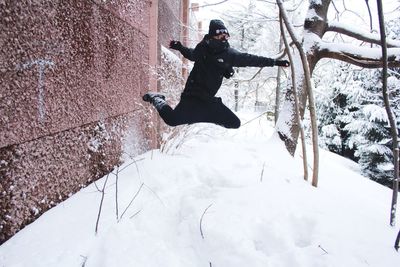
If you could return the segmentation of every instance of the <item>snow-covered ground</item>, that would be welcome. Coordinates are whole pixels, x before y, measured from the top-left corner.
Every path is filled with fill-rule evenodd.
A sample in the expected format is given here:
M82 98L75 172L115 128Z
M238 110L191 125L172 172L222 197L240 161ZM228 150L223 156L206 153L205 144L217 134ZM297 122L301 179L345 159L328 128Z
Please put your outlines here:
M119 266L152 267L244 267L270 267L373 266L381 267L400 266L400 254L392 248L399 228L389 227L391 191L359 175L355 163L321 150L320 163L321 167L319 187L315 188L303 179L301 156L291 158L273 131L272 124L263 118L252 121L237 130L226 130L218 126L201 124L192 127L183 145L166 153L155 150L136 157L137 163L129 165L132 161L119 168L118 181L113 174L96 182L47 212L0 247L0 267L26 266L105 267ZM97 235L95 230L104 184L105 188ZM242 122L246 122L253 115L242 115Z

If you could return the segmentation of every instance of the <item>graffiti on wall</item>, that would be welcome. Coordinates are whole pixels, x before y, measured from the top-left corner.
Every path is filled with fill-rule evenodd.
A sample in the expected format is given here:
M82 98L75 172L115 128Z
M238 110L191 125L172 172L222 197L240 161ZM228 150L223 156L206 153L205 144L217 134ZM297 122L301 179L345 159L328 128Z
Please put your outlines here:
M46 116L45 99L45 95L44 91L45 87L44 85L45 77L45 73L46 67L52 67L55 65L53 61L45 59L37 59L39 60L35 60L19 65L19 69L25 70L23 69L28 69L34 66L37 66L38 74L38 93L37 102L39 118L38 118L40 122L44 121Z

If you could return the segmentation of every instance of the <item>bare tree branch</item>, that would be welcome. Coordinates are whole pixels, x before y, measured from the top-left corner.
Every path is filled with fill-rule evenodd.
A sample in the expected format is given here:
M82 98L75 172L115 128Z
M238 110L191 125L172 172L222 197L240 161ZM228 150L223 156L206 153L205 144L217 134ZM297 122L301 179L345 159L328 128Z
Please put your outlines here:
M229 0L224 0L216 3L208 4L207 4L200 6L194 8L200 8L212 6L218 5L224 3L228 1ZM192 7L188 8L191 9L192 9Z
M374 59L370 59L358 57L351 54L348 54L344 52L331 51L327 49L319 51L319 54L320 58L329 58L339 60L345 62L364 68L379 68L383 67L383 64L381 60ZM398 67L400 66L400 62L392 61L387 65L390 67Z
M329 58L336 59L350 63L361 67L370 68L379 68L383 66L382 54L380 48L375 48L359 47L349 44L337 44L331 43L321 42L317 44L318 48L318 58ZM400 54L400 48L392 48L387 50L388 52L388 67L400 67L400 61L398 58Z
M349 27L344 24L336 22L329 22L327 25L326 32L331 31L346 35L350 37L352 37L358 40L375 44L380 45L380 39L379 34L367 33L368 32L358 31L354 29L349 29ZM388 48L395 47L400 47L400 41L392 40L387 40L387 44Z
M370 32L374 31L373 30L372 20L372 16L370 6L368 1L370 0L365 0L367 7L369 15L370 28Z

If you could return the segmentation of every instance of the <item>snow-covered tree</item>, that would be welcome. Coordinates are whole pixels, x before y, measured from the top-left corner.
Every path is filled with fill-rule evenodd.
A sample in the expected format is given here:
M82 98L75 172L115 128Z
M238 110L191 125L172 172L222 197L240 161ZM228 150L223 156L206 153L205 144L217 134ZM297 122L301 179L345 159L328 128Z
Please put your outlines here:
M338 15L332 19L328 19L328 10L333 4L333 0L310 0L308 6L308 11L304 23L302 31L297 33L302 41L302 46L306 53L310 71L312 74L318 62L324 58L340 60L350 64L366 68L378 68L382 66L382 60L381 51L378 46L380 43L380 36L361 29L348 24L337 21ZM294 110L293 96L287 95L284 104L283 109L288 112L287 116L281 116L278 121L277 126L277 130L283 138L287 148L290 153L294 154L297 144L297 140L299 133L299 126L296 121L296 117ZM388 39L388 52L389 66L392 67L400 66L400 42ZM307 99L307 91L303 82L299 80L297 90L301 104L299 109L303 117ZM337 42L344 39L349 40L345 42ZM334 38L330 37L330 33L334 33ZM337 38L338 34L342 35L342 38ZM299 72L303 71L299 68Z
M346 111L347 101L346 96L343 92L343 88L348 85L349 77L351 74L348 64L346 64L335 62L331 62L318 69L318 70L314 77L315 87L317 101L316 106L318 117L319 142L320 146L338 154L345 156L349 156L345 143L347 139L347 133L344 129L345 124L342 119Z
M353 80L356 87L351 90L347 90L346 94L350 104L347 108L348 113L344 120L347 123L345 128L350 134L347 144L349 148L355 150L355 155L362 169L363 174L386 185L392 180L393 176L392 152L390 146L390 133L387 115L384 107L381 90L382 85L380 81L381 73L377 70L362 70L354 73Z
M364 174L370 178L386 185L392 185L393 173L393 159L390 140L390 131L382 96L381 71L359 68L347 63L329 62L324 62L321 67L316 68L314 78L317 97L318 120L320 144L331 151L358 161ZM388 85L391 99L391 106L398 119L400 115L400 80L399 69L392 68L389 73ZM399 18L388 22L388 35L395 39L400 39Z
M317 105L320 145L340 155L353 159L359 163L364 175L385 185L391 185L393 177L393 162L390 139L390 132L386 112L383 106L380 78L381 74L379 70L362 69L342 63L332 69L329 67L317 70L315 75L316 89L318 101ZM400 81L391 75L391 92L398 95L398 89L392 87ZM393 104L398 105L398 98L393 98ZM395 113L399 113L399 108L394 108Z

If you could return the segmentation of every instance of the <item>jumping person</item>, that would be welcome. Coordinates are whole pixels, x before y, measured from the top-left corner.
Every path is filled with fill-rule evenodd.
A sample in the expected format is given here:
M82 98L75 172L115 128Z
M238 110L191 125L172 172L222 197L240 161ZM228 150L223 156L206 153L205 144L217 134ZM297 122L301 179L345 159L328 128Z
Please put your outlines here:
M221 98L215 96L221 85L224 77L229 79L234 73L233 67L255 67L276 66L289 67L289 62L285 60L277 60L270 58L253 55L245 53L241 53L230 47L228 40L230 36L224 24L221 20L211 20L209 26L209 31L195 49L188 48L184 46L178 41L170 41L170 48L178 51L186 58L194 62L194 66L188 78L183 92L180 101L174 110L166 103L164 95L157 93L147 93L143 96L143 100L154 105L159 114L166 124L173 126L202 122L218 124L226 128L240 128L240 120L232 111L223 104Z

